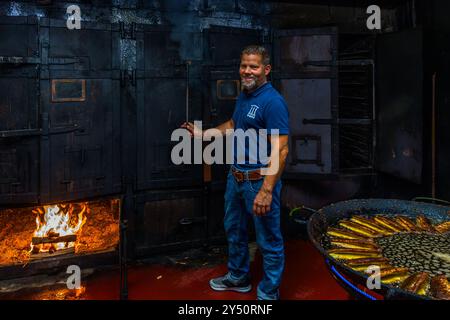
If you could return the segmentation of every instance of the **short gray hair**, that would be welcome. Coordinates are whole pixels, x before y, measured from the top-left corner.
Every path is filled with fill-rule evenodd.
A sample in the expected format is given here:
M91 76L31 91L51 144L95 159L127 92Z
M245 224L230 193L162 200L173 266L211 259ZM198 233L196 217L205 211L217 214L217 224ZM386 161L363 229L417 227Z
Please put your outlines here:
M245 55L255 54L259 55L262 57L262 61L264 65L269 65L270 63L270 56L266 48L260 45L249 45L242 50L241 55L241 59L242 57L242 55L247 54Z

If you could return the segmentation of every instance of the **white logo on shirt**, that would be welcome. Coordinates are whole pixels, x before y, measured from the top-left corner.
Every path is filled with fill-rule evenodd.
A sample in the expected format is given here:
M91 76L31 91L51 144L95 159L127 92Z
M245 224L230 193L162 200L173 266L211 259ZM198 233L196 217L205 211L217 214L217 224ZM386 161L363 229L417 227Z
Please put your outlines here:
M253 119L255 119L257 109L260 107L256 105L251 105L251 107L247 115L247 117L249 117Z

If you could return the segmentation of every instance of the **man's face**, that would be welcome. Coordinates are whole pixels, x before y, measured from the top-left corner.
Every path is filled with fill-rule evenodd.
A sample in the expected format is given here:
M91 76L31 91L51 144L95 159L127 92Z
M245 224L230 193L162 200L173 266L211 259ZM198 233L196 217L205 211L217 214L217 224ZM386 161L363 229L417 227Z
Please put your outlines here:
M252 91L267 81L267 76L270 72L272 66L268 65L264 66L262 60L262 56L258 54L244 54L241 56L240 71L239 69L242 84L243 88L248 91Z

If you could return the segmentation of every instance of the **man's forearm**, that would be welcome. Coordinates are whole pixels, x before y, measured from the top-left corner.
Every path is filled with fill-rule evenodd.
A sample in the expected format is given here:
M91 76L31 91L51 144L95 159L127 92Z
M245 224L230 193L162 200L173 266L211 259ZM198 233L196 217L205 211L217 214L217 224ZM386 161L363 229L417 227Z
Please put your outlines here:
M232 119L229 120L214 128L205 130L203 132L203 138L208 140L212 137L220 137L226 135L227 131L227 130L234 129L234 124Z
M277 148L275 148L274 152L278 152L278 155L272 152L269 164L269 166L276 161L272 161L274 157L278 157L278 163L279 165L276 174L272 175L266 175L263 182L262 189L267 192L272 192L273 189L277 182L280 178L284 170L287 157L288 153L288 149L287 140L285 143L284 141L282 146L277 146Z

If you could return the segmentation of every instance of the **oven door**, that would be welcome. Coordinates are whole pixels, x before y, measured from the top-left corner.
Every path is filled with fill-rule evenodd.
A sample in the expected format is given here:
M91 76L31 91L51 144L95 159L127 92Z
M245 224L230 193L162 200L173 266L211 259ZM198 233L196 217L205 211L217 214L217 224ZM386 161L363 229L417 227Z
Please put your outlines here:
M290 119L290 150L287 161L284 178L293 178L336 175L339 167L338 144L338 98L337 85L338 81L337 64L337 27L322 28L282 30L274 30L273 46L274 56L272 77L275 86L286 100L289 109Z

